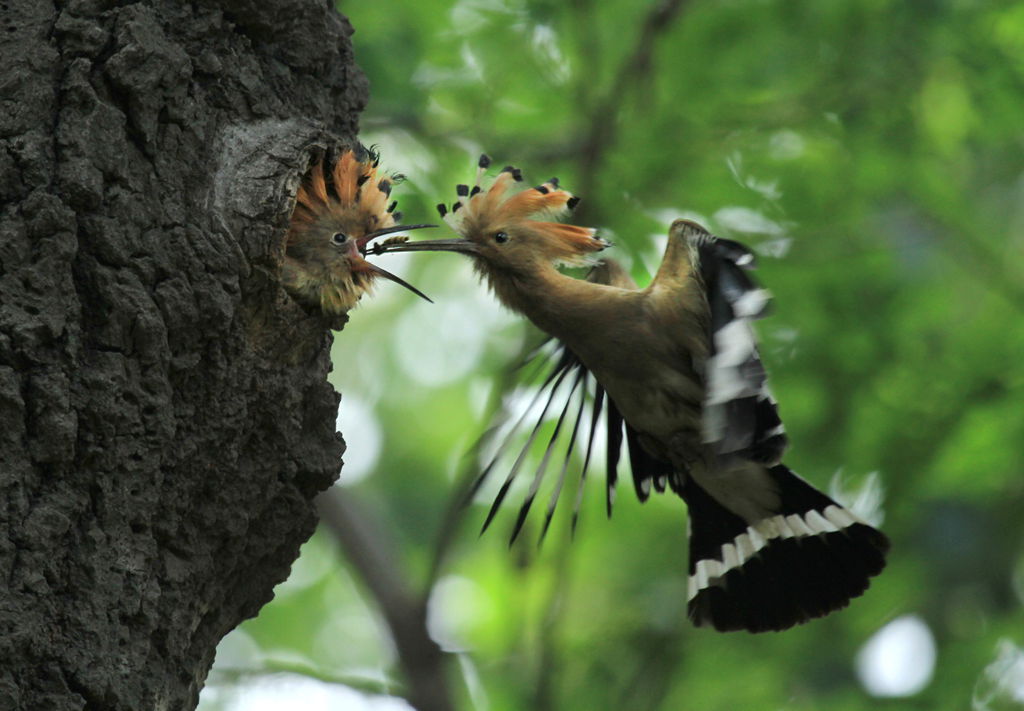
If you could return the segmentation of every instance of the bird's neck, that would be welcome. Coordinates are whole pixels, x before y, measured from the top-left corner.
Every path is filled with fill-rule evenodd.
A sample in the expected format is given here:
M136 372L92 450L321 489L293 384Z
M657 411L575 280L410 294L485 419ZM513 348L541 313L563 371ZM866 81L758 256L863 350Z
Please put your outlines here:
M582 333L592 332L595 323L600 323L602 315L611 308L614 295L608 292L621 290L566 276L560 272L548 261L533 265L530 269L511 271L501 271L482 265L481 270L498 299L508 308L525 316L537 326L551 335L571 343Z

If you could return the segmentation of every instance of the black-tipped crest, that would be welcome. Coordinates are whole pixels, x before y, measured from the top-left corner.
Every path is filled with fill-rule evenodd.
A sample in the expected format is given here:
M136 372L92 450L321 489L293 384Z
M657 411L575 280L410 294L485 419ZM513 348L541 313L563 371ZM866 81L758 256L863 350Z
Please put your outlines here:
M522 173L520 169L510 165L503 167L502 172L506 172L511 173L512 177L516 182L520 182L523 180Z
M578 265L590 263L593 254L606 247L607 243L598 237L595 229L564 223L559 220L579 199L559 186L557 176L528 190L512 189L513 180L522 181L521 171L513 166L506 166L487 188L480 184L488 161L478 164L475 184L459 184L455 187L458 198L450 207L443 204L438 205L439 214L453 230L469 241L493 237L493 243L503 244L512 229L528 230L537 240L534 255L560 265ZM469 250L448 240L398 245L391 251L460 251L464 253L487 254ZM516 259L522 259L523 251L513 250Z

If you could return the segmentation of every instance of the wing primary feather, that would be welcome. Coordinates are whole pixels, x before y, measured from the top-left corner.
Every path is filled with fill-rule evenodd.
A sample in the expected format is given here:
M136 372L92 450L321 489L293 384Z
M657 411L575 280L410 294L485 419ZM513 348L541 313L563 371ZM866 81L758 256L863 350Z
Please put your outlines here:
M626 422L625 427L626 444L636 495L641 502L646 501L649 497L652 486L659 491L664 491L664 485L672 471L671 465L652 456L642 445L639 438L638 432Z
M494 501L480 532L486 531L507 494L512 483L518 474L529 450L537 436L560 385L569 371L565 370L559 374L553 373L546 379L540 391L544 391L555 377L554 384L550 389L550 394L526 442L523 446L507 477ZM528 409L523 417L529 412Z
M607 517L611 517L613 507L618 465L620 456L623 436L623 424L624 420L613 401L609 397L607 408L607 447L606 456L607 470L606 501Z
M553 339L547 338L527 353L521 362L516 365L513 370L518 371L527 371L531 365L538 364L531 376L522 378L525 381L534 380L544 368L553 361L558 349L547 348Z
M509 541L510 546L514 543L520 532L545 475L553 451L557 442L574 394L580 383L583 372L581 368L571 383L569 391L565 397L565 403L557 420L553 431L537 469L524 502L521 507Z
M579 481L577 487L577 493L571 523L571 536L575 535L583 494L587 472L591 458L598 423L603 408L604 398L604 389L591 375L589 378L595 381L595 390L589 435Z
M540 536L538 540L538 548L543 542L553 517L566 477L569 465L576 442L584 412L586 402L588 371L581 369L579 379L583 384L583 388L580 393L579 404L576 414L572 431L570 435L561 470L555 487L551 494Z
M528 405L507 433L490 460L468 489L464 500L466 505L470 504L511 443L515 435L519 430L529 414L533 410L544 394L546 387L556 374L552 373L546 379L544 385L540 386ZM496 425L488 429L473 448L479 448L487 439L498 431L500 426ZM539 369L534 375L539 374Z
M498 453L476 477L464 496L464 505L467 506L471 504L479 491L497 465L500 455ZM504 443L501 449L504 450Z
M705 398L704 439L721 455L738 456L771 465L779 463L788 444L776 404L767 385L765 369L761 359L752 322L766 316L770 306L770 295L753 277L754 255L742 244L718 238L705 238L694 242L698 250L700 277L704 284L710 313L710 350L706 368L707 389Z

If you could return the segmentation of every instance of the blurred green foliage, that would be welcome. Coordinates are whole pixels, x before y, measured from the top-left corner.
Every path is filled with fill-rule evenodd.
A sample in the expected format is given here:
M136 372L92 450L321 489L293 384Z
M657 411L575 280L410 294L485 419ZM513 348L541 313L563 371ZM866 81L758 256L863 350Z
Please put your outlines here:
M601 477L591 482L578 535L570 545L564 508L539 552L534 528L509 552L508 511L485 537L476 537L486 504L471 506L440 570L431 631L453 654L451 674L460 709L965 709L1020 708L1024 701L1024 513L1024 159L1024 5L963 0L792 2L788 0L696 0L647 4L623 0L394 0L340 5L353 24L357 61L371 80L371 102L362 119L363 141L380 145L384 165L409 177L395 192L408 221L430 221L435 203L454 200L454 183L471 181L478 153L522 167L531 184L553 175L582 197L580 223L602 227L642 284L658 261L670 219L684 214L762 251L759 276L775 295L775 314L760 325L764 354L793 444L786 463L823 487L841 471L848 491L881 483L883 527L894 542L889 568L847 611L784 633L756 636L693 629L686 620L685 506L670 495L640 505L623 485L613 520L604 519ZM429 584L438 536L470 443L483 429L488 400L534 332L499 307L456 255L381 256L435 299L433 307L386 283L336 338L334 383L344 395L341 418L349 449L341 484L386 531L397 565L413 589ZM373 604L323 531L307 547L293 579L244 631L256 645L220 658L221 665L298 663L313 673L383 692L402 690L394 650ZM915 614L935 638L935 670L904 698L879 699L857 679L857 652L884 624ZM899 676L899 656L884 663ZM912 651L910 667L928 663Z

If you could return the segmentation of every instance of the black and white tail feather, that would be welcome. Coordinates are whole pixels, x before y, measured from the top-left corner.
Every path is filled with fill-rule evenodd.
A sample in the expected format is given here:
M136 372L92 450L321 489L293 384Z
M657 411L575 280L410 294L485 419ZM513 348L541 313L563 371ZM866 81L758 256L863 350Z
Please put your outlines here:
M704 371L703 438L717 470L697 478L650 454L599 383L570 348L551 338L532 355L529 380L535 389L531 404L513 425L473 485L472 494L515 452L514 459L482 526L486 531L525 466L542 431L550 431L513 526L510 543L520 534L549 469L560 471L549 493L538 543L545 538L568 478L574 453L581 453L570 528L576 531L585 482L600 439L605 440L606 509L611 516L622 446L625 442L636 495L645 502L652 489L662 493L669 487L687 502L689 513L689 562L688 613L695 625L754 632L782 630L842 608L867 589L871 577L882 571L889 542L883 534L791 471L780 460L788 443L775 401L769 391L751 323L767 314L770 297L748 274L755 266L755 257L744 245L704 234L692 241L709 308L709 355ZM771 492L771 506L734 505L744 497L743 483ZM712 492L719 471L740 490ZM600 282L608 273L596 270L587 278ZM526 421L539 410L535 422Z

